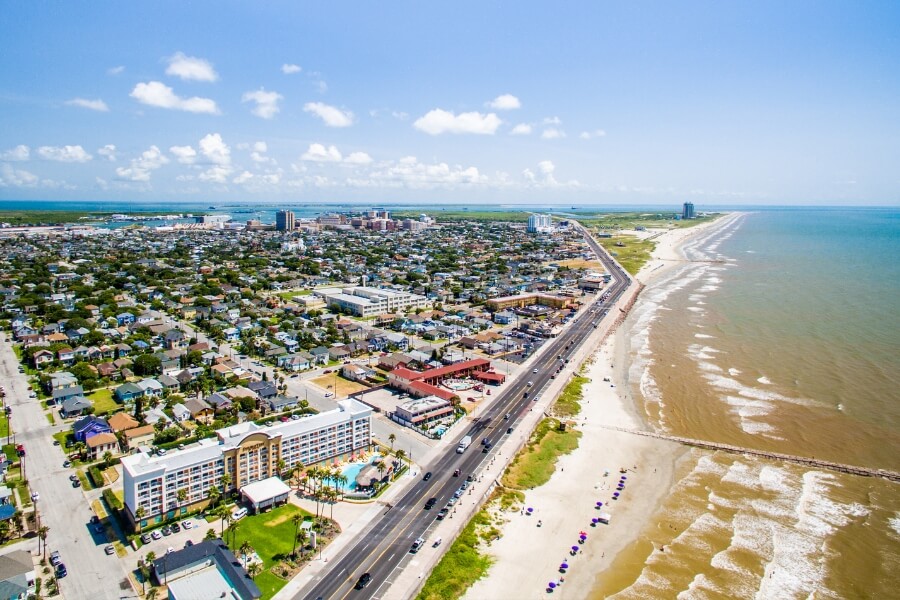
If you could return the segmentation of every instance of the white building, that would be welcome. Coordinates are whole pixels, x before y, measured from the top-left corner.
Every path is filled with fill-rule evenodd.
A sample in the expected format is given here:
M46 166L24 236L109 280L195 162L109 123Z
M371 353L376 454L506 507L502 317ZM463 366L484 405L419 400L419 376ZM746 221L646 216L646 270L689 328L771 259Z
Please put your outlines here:
M538 214L536 213L529 216L527 228L527 232L532 233L539 233L548 231L552 229L552 218L550 214Z
M339 408L316 415L260 427L252 421L217 430L217 437L204 440L188 448L161 456L142 453L122 458L125 512L137 529L185 514L197 505L208 500L208 490L213 486L225 492L278 475L278 462L283 459L286 472L299 462L309 465L336 458L347 458L371 445L370 421L372 409L355 400L338 401ZM222 478L228 473L228 489L223 489ZM144 511L139 523L135 516L139 507ZM178 492L185 489L183 501L178 499Z
M428 307L429 301L425 296L404 292L379 288L363 287L350 287L341 289L325 289L319 290L315 293L321 296L329 307L336 307L343 311L362 317L369 317L387 313L408 311Z

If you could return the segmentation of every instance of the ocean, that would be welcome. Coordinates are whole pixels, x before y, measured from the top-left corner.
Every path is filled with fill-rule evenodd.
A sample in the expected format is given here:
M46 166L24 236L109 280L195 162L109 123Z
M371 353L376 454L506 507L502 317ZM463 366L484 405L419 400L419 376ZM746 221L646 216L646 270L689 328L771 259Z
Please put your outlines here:
M687 259L662 274L644 291L623 326L619 349L628 359L628 393L650 429L675 435L900 472L900 217L899 209L790 209L744 213L725 226L702 233L684 246ZM897 598L896 575L900 570L900 484L764 459L692 449L678 464L673 490L636 543L618 557L609 572L598 577L594 598Z

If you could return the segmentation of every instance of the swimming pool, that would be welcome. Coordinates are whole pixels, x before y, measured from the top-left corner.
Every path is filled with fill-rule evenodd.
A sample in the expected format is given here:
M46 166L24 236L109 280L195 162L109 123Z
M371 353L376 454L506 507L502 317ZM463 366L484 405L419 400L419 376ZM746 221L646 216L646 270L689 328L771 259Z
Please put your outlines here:
M346 492L356 491L356 479L363 467L373 463L380 458L381 458L379 454L374 454L368 462L357 462L349 464L341 468L341 474L347 478L346 484L339 486Z
M444 425L438 425L432 430L434 434L435 434L440 437L441 436L447 431L448 427Z

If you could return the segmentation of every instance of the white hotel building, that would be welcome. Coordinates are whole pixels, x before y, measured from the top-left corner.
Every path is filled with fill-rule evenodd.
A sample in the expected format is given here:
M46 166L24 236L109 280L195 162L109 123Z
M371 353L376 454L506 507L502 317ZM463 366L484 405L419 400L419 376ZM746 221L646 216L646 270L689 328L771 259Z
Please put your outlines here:
M221 492L239 490L245 485L278 475L278 462L283 459L286 472L299 462L309 465L333 459L344 459L371 446L370 422L372 410L355 399L339 401L337 409L304 418L263 426L247 422L218 430L216 438L205 439L190 447L163 456L141 453L122 458L125 513L136 530L179 517L206 502L208 490L214 486ZM227 472L230 479L227 489L223 490L222 479ZM135 516L139 507L144 509L140 521ZM186 495L180 502L178 492L183 489Z
M430 303L428 299L424 296L401 291L379 288L357 286L345 288L333 288L317 290L315 293L323 298L329 307L336 307L360 317L369 317L387 313L410 311L419 308L427 308Z

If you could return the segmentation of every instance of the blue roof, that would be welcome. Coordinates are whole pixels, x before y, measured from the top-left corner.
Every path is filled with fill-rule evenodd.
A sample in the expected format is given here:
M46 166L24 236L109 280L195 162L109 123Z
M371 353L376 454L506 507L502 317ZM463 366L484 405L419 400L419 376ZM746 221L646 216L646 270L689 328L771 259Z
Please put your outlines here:
M10 503L5 505L0 505L0 521L8 520L13 516L16 511L16 507Z

